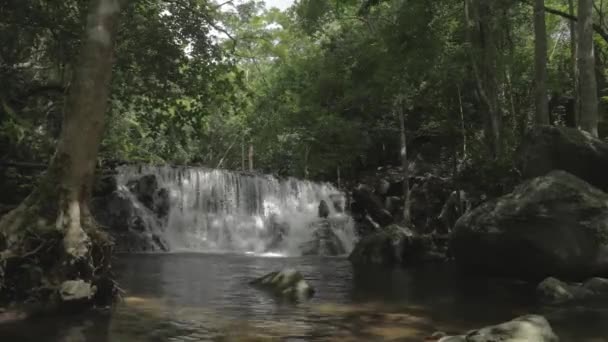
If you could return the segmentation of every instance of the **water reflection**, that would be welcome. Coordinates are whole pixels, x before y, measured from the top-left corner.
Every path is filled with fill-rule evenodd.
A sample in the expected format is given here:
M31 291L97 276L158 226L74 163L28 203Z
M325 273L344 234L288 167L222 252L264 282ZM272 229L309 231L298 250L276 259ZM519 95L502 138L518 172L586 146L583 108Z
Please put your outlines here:
M181 341L420 341L436 330L457 332L510 319L524 313L540 313L546 315L563 341L606 342L608 310L580 308L561 309L536 307L532 297L533 289L528 285L511 281L464 277L448 266L411 270L359 269L354 272L347 260L339 258L262 258L238 255L173 254L169 255L138 255L122 257L117 264L122 287L128 291L123 301L110 312L34 320L0 327L0 341L100 342ZM317 290L317 295L308 303L292 304L279 301L247 285L251 279L284 267L297 267Z

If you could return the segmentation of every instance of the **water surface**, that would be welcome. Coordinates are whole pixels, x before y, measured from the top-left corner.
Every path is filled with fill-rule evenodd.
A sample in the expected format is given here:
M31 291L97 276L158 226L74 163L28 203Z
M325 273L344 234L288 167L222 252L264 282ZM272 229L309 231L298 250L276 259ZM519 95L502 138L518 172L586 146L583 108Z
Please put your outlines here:
M541 307L535 304L532 287L526 283L502 280L491 280L461 275L450 265L446 265L413 270L355 270L345 258L296 257L291 258L222 254L121 255L116 263L121 286L125 291L124 300L110 312L66 317L45 318L0 327L0 341L101 342L168 341L420 341L437 330L459 332L507 320L526 313L546 314L562 341L598 342L608 341L608 315L605 310L582 308L561 309ZM284 267L296 267L318 291L310 302L297 304L282 302L249 286L247 281Z

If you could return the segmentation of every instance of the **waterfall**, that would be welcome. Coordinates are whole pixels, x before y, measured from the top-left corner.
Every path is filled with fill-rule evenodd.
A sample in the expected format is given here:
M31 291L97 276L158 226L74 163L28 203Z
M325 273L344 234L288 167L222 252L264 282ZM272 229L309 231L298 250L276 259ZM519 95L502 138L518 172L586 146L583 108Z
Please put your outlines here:
M118 169L117 183L121 191L128 192L137 209L147 232L160 237L171 251L222 252L226 251L243 253L297 255L302 254L302 245L318 237L315 230L321 222L330 227L345 252L352 250L355 235L351 218L344 211L345 195L330 184L299 180L293 178L281 179L268 175L251 174L195 167L147 166L123 166ZM324 219L319 217L319 206L323 200L328 213Z

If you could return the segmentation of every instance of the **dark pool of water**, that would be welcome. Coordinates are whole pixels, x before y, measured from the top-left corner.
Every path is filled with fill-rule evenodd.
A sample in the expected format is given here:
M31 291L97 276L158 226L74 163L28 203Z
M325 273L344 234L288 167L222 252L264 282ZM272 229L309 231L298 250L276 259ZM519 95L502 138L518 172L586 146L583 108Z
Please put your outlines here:
M420 341L435 331L458 332L507 320L526 313L539 313L547 316L562 341L591 342L608 341L608 310L570 307L566 309L540 307L535 304L533 286L511 281L474 278L460 274L450 265L446 265L413 270L354 270L349 262L342 258L275 258L233 255L170 254L165 255L133 255L120 257L116 264L121 286L126 292L123 302L109 312L66 317L44 318L0 327L0 341L99 342L168 341ZM309 302L296 304L282 302L249 286L248 280L285 267L294 267L301 271L317 290L316 296Z

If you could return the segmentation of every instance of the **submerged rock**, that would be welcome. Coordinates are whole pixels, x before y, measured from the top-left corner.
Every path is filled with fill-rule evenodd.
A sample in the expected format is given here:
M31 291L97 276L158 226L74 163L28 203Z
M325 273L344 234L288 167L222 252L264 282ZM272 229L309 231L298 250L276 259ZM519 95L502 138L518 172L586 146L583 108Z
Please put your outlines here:
M471 271L509 276L526 277L541 279L548 276L583 279L591 276L608 274L608 195L576 177L563 171L553 171L547 175L524 182L511 193L495 200L485 203L462 216L457 222L451 237L451 251L460 265Z
M608 143L594 137L589 134L578 129L554 126L540 126L532 130L524 137L519 155L522 174L526 179L545 175L553 170L564 170L580 178L604 191L608 191L608 177L605 176L608 169Z
M546 304L559 304L575 300L582 300L589 297L592 293L588 290L576 285L571 285L556 278L550 277L544 280L537 286L536 291L540 301Z
M592 278L582 283L568 283L552 277L549 277L541 282L537 287L536 291L539 298L539 301L545 304L564 304L570 302L592 301L599 299L608 299L608 279L600 278Z
M554 333L549 323L543 316L535 315L525 315L517 318L511 321L469 332L465 335L441 337L438 342L495 342L499 341L504 342L558 342L559 338Z
M306 282L300 272L294 269L283 269L285 270L273 272L250 282L251 285L267 290L284 299L295 300L306 300L313 296L315 291L313 287Z

